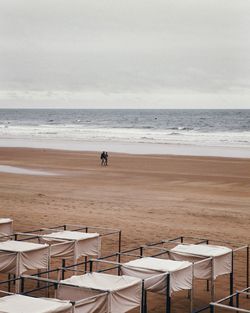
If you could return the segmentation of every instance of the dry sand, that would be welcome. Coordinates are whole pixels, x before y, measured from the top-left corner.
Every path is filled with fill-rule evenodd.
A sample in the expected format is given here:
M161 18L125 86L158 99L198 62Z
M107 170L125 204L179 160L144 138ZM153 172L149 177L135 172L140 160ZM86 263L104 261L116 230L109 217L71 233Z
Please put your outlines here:
M148 242L181 235L206 237L237 242L250 243L250 159L244 159L179 156L153 156L110 154L109 167L100 167L99 153L47 150L41 149L0 148L0 165L5 165L56 173L60 174L56 176L23 175L10 173L0 173L0 217L12 217L15 222L15 230L26 230L39 226L53 226L58 224L71 223L84 224L120 228L123 233L123 249L131 247ZM164 312L164 299L156 296L157 301L151 301L151 312ZM182 304L174 298L174 307L173 312L187 312L187 301ZM225 284L229 278L222 279L217 284L218 297L225 294ZM239 275L238 281L240 287L244 287L242 278L243 272L243 264L241 260L238 265Z

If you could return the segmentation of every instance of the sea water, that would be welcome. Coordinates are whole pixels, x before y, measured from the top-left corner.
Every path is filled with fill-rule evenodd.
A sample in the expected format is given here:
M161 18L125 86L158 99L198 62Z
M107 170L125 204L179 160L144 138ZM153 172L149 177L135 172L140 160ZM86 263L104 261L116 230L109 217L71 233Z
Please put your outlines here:
M39 146L39 141L44 147L57 148L60 142L63 148L67 149L66 141L70 144L68 148L76 147L76 150L100 150L111 146L113 150L121 151L120 147L124 147L121 152L133 152L131 147L142 147L143 153L161 153L159 146L167 153L174 147L180 150L188 151L192 146L194 152L206 147L222 148L226 151L248 151L250 147L250 110L95 110L73 109L0 109L0 146L35 146Z

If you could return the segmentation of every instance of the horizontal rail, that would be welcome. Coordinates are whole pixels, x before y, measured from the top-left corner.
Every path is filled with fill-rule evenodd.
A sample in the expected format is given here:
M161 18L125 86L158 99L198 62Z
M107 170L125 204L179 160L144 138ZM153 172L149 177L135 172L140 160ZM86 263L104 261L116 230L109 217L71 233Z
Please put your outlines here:
M250 313L250 310L241 308L235 307L230 306L217 303L212 303L209 305L216 307L218 307L233 311L237 312L241 312Z

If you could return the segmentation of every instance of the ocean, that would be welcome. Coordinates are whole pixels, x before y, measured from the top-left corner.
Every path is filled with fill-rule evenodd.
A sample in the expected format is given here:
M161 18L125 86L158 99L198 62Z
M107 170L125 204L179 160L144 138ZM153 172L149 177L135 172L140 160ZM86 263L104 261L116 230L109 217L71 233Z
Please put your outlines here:
M22 146L33 146L32 142L51 143L45 147L53 147L53 141L56 149L58 142L68 142L70 148L79 147L83 150L87 150L95 144L97 152L105 147L105 142L107 147L124 146L130 153L130 144L137 145L147 144L150 151L143 149L143 152L154 153L153 149L160 146L165 149L173 146L178 147L193 146L195 151L200 147L214 147L248 150L250 146L250 110L102 110L68 109L0 109L0 145L4 146L22 142Z

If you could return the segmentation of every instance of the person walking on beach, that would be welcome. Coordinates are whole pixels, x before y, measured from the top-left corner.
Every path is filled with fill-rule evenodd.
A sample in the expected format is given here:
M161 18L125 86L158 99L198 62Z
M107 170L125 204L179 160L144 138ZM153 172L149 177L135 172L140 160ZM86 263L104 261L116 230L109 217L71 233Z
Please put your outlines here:
M105 153L104 150L101 154L100 158L101 160L101 166L104 166L106 162L105 161Z
M108 166L108 154L109 153L105 152L105 159L104 157L105 161L105 166Z

